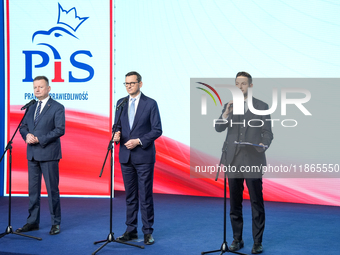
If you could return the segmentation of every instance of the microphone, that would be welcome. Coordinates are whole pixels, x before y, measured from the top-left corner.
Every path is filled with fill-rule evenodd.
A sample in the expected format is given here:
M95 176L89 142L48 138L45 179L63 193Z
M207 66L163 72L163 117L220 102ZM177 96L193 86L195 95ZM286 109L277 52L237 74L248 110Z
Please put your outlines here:
M21 108L21 110L27 109L28 108L36 102L36 100L34 99L32 100Z
M117 112L121 106L122 108L127 101L128 101L128 97L127 97L124 99L123 100L116 108Z

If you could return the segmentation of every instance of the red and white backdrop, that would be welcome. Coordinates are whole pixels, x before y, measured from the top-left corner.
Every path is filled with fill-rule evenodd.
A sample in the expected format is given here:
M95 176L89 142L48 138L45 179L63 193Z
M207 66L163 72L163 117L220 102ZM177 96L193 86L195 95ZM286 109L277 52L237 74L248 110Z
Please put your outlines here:
M104 159L107 144L111 136L112 112L112 32L112 15L111 0L105 1L70 1L7 1L7 51L8 57L7 64L8 128L7 139L11 138L24 113L20 110L21 106L34 98L32 83L35 76L44 75L50 79L51 97L64 105L66 110L66 134L61 138L62 146L62 159L60 163L60 189L62 195L86 195L103 196L109 194L109 164L107 164L103 177L99 178L101 163ZM27 163L25 159L26 145L18 132L14 139L13 148L13 157L12 194L27 194ZM45 187L42 192L46 194Z
M334 77L340 64L337 54L339 37L335 32L339 9L324 1L317 4L285 3L278 1L264 1L260 3L245 1L189 1L86 0L82 1L62 0L31 1L5 0L6 39L7 125L6 136L9 140L24 113L19 108L32 99L32 78L40 74L50 77L51 95L66 107L66 134L61 138L63 158L60 163L60 192L66 196L109 196L109 161L100 179L99 175L110 137L115 101L127 94L123 85L125 73L134 70L140 72L143 78L142 92L158 101L163 127L163 136L156 141L157 159L155 170L154 192L159 193L204 196L223 196L222 178L216 182L211 178L190 178L190 169L190 77L212 78L233 77L239 71L248 71L253 77L272 78L323 78ZM340 106L335 96L339 94L339 86L329 84L308 88L312 96L306 107L310 110L315 124L299 132L278 127L273 129L274 137L273 143L267 154L268 162L275 165L302 163L339 164L336 154L340 136L335 136L338 123L333 114ZM333 173L332 178L264 178L264 196L266 201L274 201L334 205L340 205L339 174ZM25 154L25 143L17 133L13 146L13 195L27 194L27 166ZM114 189L124 190L117 153L119 149L117 146L115 153ZM271 104L271 94L261 90L261 84L254 83L254 96ZM198 151L191 158L215 163L221 155L211 155ZM8 194L8 162L6 164L5 190ZM224 94L223 104L232 99ZM290 112L299 113L299 109L292 107ZM327 128L327 136L319 130ZM207 138L202 135L202 143Z

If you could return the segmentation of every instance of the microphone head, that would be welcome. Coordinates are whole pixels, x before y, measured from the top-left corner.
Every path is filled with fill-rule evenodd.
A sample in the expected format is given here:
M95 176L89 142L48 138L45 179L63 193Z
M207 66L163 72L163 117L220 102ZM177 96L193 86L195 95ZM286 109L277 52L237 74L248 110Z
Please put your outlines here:
M33 99L32 100L21 108L21 110L27 109L29 107L35 103L36 101L37 100Z

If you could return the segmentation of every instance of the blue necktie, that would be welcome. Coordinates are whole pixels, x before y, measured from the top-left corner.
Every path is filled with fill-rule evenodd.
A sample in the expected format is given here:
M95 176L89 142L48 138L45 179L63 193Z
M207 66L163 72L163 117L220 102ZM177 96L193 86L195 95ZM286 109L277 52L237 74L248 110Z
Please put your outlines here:
M39 102L36 113L34 121L34 125L36 125L39 117L40 115L42 101L39 101Z
M132 101L129 109L129 124L131 130L134 121L135 113L135 102L136 98L132 98L131 101Z

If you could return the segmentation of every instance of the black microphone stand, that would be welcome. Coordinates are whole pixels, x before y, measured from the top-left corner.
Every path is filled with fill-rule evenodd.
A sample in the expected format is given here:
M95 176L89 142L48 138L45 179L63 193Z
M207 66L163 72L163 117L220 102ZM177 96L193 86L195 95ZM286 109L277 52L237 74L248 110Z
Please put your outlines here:
M12 227L11 224L11 193L12 175L11 177L12 171L12 146L13 140L22 122L28 111L29 107L28 107L25 112L25 113L18 126L11 139L8 143L2 156L0 160L0 163L4 157L4 156L8 150L10 151L9 158L9 197L8 216L8 225L4 233L0 234L0 238L4 237L6 235L10 234L14 234L26 237L32 238L38 240L42 240L42 238L23 234L22 233L14 232Z
M110 242L115 242L127 245L134 246L139 248L144 249L144 246L140 246L135 244L124 242L117 240L114 238L114 234L112 231L112 208L113 192L112 187L113 167L114 169L113 160L113 139L114 135L117 130L117 125L114 125L114 130L113 130L111 139L109 143L105 159L99 177L101 177L103 172L106 161L110 151L111 153L111 164L110 185L110 231L107 237L107 239L99 241L95 241L94 244L105 242L102 246L92 253L92 255L94 255ZM123 110L124 109L121 109L117 122L118 124L120 121L121 115ZM119 110L118 106L117 108L117 112ZM121 106L123 108L123 103Z
M226 193L227 183L227 175L225 171L224 176L224 218L223 241L220 249L211 251L201 252L201 254L205 254L217 252L221 252L220 255L226 253L224 252L228 252L243 255L248 255L246 254L235 251L230 251L228 247L228 244L226 240L226 222L227 206L226 197L227 191ZM221 158L219 165L220 167L224 155L226 152L227 151L223 150ZM215 181L217 181L218 180L219 172L218 170L216 176Z

